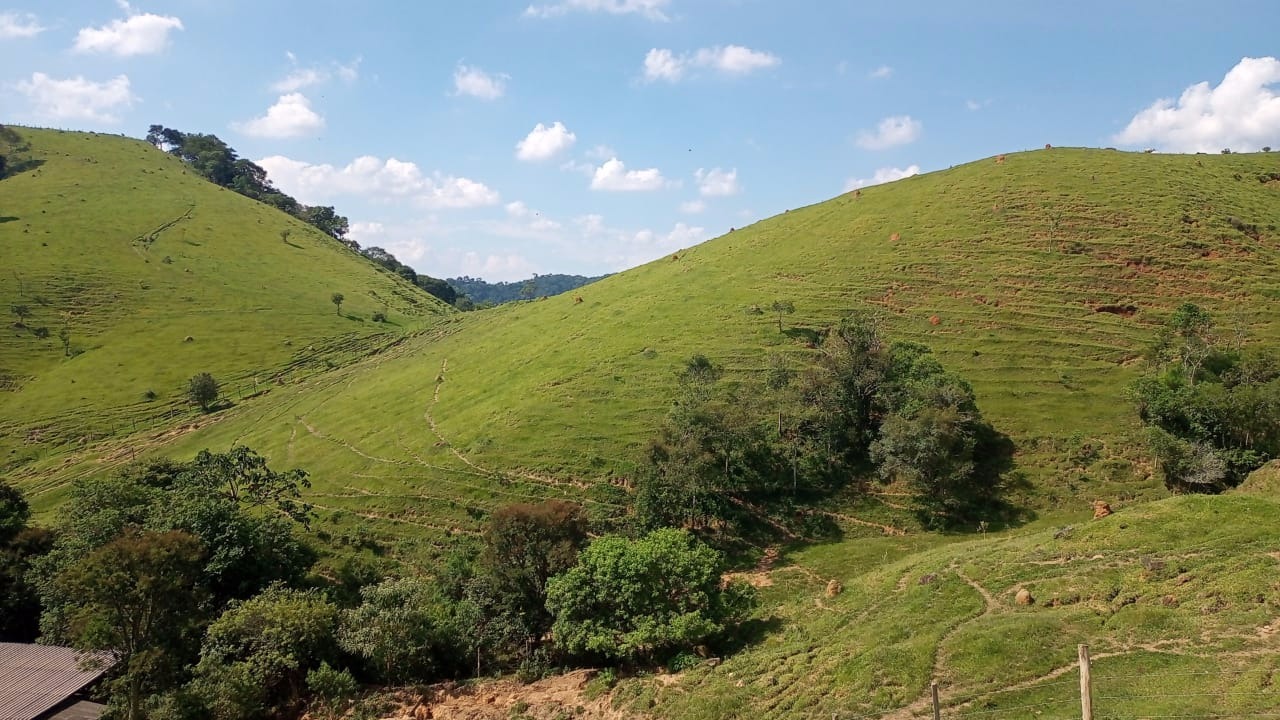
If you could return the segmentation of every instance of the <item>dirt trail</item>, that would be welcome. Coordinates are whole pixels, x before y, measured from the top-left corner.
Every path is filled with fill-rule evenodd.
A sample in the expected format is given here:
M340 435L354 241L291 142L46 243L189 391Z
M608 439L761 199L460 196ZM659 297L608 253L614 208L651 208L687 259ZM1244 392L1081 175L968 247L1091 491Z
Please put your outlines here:
M865 520L845 514L828 511L816 511L821 514L832 518L852 524L881 530L885 535L894 536L904 536L908 533L903 529L888 525Z
M593 670L582 670L524 685L512 680L487 681L464 684L450 682L430 686L425 692L401 691L392 697L398 706L389 714L383 715L384 720L506 720L514 716L532 720L549 720L566 717L565 709L574 708L572 716L578 720L622 720L644 716L631 709L613 709L611 695L606 693L592 699L587 699L586 686L597 673Z

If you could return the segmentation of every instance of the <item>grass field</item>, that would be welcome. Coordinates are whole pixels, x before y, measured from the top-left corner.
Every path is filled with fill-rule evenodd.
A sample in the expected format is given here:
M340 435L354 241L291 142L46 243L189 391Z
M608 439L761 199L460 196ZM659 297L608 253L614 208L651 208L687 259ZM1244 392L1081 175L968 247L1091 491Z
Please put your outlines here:
M0 467L23 481L57 465L66 451L139 429L166 427L192 414L183 395L186 380L198 372L212 372L233 402L285 377L345 364L448 312L429 296L373 266L337 242L284 215L188 173L183 164L140 141L94 134L18 129L37 166L0 183L0 252L6 260L0 290L5 319L0 341ZM335 291L346 295L340 316L329 298ZM369 321L374 310L383 310L390 320L386 325ZM21 322L10 310L24 304L31 314ZM71 358L58 336L69 331Z
M741 383L759 375L774 352L802 366L813 335L851 309L878 309L890 338L925 343L973 385L986 418L1016 442L1015 472L1027 481L1011 499L1028 510L1028 524L987 535L922 533L896 490L825 504L842 537L818 543L795 537L762 554L763 631L720 667L694 670L670 685L643 678L623 682L615 701L674 718L917 716L930 678L938 678L956 717L1073 717L1070 665L1078 641L1092 644L1105 698L1183 690L1180 700L1111 700L1106 718L1263 709L1277 665L1279 508L1258 496L1168 498L1134 438L1137 423L1122 390L1142 370L1141 353L1170 310L1188 300L1209 308L1223 327L1271 344L1280 339L1280 185L1258 177L1280 170L1278 155L1170 156L1059 148L988 159L798 208L566 295L467 314L450 313L333 243L276 213L186 174L179 163L135 141L79 134L25 131L45 165L0 183L0 245L15 264L0 280L4 303L29 302L35 311L27 326L70 327L78 356L65 358L59 343L10 326L0 341L0 364L10 384L0 398L2 465L48 519L71 482L152 453L187 458L199 450L248 443L280 467L304 467L312 474L318 538L335 547L370 547L425 570L454 539L477 532L489 511L511 502L566 496L601 514L616 511L644 446L670 405L676 370L692 353L705 353ZM204 416L182 403L182 382L202 369L228 379L234 406ZM795 303L780 334L775 317L745 312L780 299ZM1090 523L1088 500L1106 498L1119 513ZM1038 598L1033 606L1014 606L1013 593L1024 586ZM375 326L368 315L386 306L392 323ZM328 300L335 290L348 297L340 317ZM831 579L845 590L827 598Z

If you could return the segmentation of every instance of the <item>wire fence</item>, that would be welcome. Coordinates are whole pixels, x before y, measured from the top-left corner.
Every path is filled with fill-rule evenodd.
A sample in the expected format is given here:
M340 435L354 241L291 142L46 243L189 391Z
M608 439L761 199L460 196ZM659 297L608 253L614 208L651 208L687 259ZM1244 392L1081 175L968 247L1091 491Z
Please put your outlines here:
M973 718L978 719L1031 718L1035 720L1213 720L1280 719L1280 665L1216 669L1092 674L1086 646L1081 646L1079 662L1067 670L1054 671L1044 682L1029 682L990 690L968 691L947 702L945 692L936 692L903 707L857 712L811 712L806 717L816 720L912 720ZM1040 694L1050 691L1047 699L997 707L999 697L1015 693ZM1235 682L1236 686L1221 687L1222 681ZM1170 689L1150 688L1164 683ZM1253 674L1253 682L1244 683Z

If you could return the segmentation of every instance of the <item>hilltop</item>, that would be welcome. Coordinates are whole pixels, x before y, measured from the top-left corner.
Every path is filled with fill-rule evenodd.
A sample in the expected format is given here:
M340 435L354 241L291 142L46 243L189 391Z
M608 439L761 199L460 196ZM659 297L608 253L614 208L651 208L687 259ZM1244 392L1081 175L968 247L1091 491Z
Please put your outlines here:
M0 152L22 162L0 184L0 248L7 262L0 284L6 318L0 340L0 466L22 481L70 450L106 437L158 429L195 418L184 395L186 380L200 371L214 374L233 403L265 389L278 380L345 364L375 348L393 343L451 309L307 224L202 179L180 161L141 141L98 134L15 128ZM330 300L333 292L346 296L339 313ZM373 312L385 313L387 323L372 322Z

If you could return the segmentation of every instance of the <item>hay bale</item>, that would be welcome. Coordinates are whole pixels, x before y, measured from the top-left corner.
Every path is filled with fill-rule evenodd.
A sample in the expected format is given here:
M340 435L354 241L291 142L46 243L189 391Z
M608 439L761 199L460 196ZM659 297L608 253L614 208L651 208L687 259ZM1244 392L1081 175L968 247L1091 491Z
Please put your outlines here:
M1015 596L1015 601L1018 605L1029 606L1034 604L1035 600L1031 593L1024 588L1018 590Z

